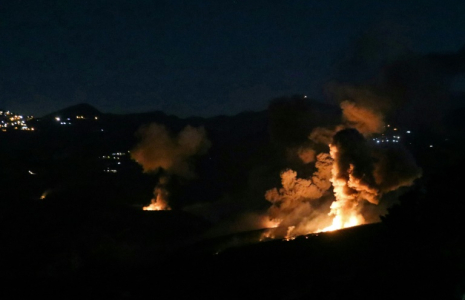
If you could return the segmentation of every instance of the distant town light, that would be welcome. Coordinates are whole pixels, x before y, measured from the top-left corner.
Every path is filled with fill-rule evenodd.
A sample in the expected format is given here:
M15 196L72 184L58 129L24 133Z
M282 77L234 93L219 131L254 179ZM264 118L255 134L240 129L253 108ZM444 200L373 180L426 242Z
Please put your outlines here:
M408 130L408 131L405 132L409 134L412 132Z
M431 148L434 146L432 145L428 146Z
M60 117L55 117L56 122L57 121L60 121L61 120Z

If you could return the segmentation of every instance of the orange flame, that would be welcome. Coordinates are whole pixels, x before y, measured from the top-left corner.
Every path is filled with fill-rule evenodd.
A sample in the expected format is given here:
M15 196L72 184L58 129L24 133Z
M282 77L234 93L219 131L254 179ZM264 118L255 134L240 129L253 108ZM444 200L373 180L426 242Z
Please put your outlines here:
M362 216L358 215L354 215L350 216L348 220L344 222L342 216L340 215L336 215L333 219L333 223L329 226L317 231L318 232L324 232L333 231L341 229L346 228L357 226L362 224L365 222Z
M349 174L349 180L338 177L340 171L338 167L337 163L333 163L332 172L332 177L331 181L333 186L333 191L336 201L331 204L331 210L329 215L334 215L334 217L331 225L316 231L319 232L323 232L332 231L355 226L364 224L365 220L361 214L359 213L357 208L358 204L357 195L350 191L352 188L356 188L360 182L353 180L351 174L354 165L350 165ZM330 155L335 161L338 154L338 150L336 146L330 144Z
M156 199L151 199L151 204L147 206L143 207L143 210L154 211L167 210L171 210L171 209L167 203L162 197L160 193L158 193Z

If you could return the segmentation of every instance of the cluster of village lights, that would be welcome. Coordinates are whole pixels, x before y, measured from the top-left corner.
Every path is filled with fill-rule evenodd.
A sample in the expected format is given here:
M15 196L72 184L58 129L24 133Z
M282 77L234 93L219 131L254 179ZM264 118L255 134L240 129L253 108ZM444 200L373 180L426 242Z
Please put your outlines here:
M25 117L21 115L16 114L10 111L6 111L0 110L0 127L3 132L5 132L10 129L15 130L34 131L34 128L30 127L27 126L26 122L27 120L31 120L34 116L29 116Z

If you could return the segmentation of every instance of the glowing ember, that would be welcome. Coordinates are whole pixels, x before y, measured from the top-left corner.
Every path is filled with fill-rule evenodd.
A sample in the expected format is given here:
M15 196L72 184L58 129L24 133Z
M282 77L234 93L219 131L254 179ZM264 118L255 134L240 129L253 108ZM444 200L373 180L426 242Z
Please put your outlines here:
M50 189L46 190L42 193L42 194L39 199L42 200L43 200L48 196L51 191Z

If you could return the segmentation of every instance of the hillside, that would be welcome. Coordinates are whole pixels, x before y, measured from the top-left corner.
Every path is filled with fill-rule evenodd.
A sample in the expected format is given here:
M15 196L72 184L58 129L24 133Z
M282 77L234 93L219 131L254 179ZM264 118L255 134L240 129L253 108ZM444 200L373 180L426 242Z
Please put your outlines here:
M423 170L423 176L388 212L381 223L321 234L298 237L294 240L258 242L264 224L248 223L271 206L264 198L265 190L280 186L280 171L291 166L303 174L312 174L315 169L303 163L295 153L301 143L308 142L307 132L321 122L329 126L341 118L339 109L299 99L277 99L267 111L209 118L180 118L159 112L123 115L106 114L84 104L54 112L41 119L32 120L36 131L6 132L0 136L1 189L0 218L2 247L0 277L5 280L20 280L29 283L30 288L16 293L68 298L70 290L75 298L132 298L141 299L157 297L179 299L195 296L204 299L266 298L271 299L381 299L424 298L459 299L465 292L463 258L465 239L459 228L463 227L463 201L453 193L463 180L463 140L430 135L425 131L403 138L405 147L411 149ZM173 137L187 126L203 126L211 145L207 152L189 161L196 175L188 179L173 174L169 185L171 211L149 212L140 209L148 204L163 172L143 173L142 167L131 158L131 151L140 140L135 134L139 128L152 123L162 124ZM450 123L457 124L459 117L456 113ZM235 220L240 226L231 226Z

